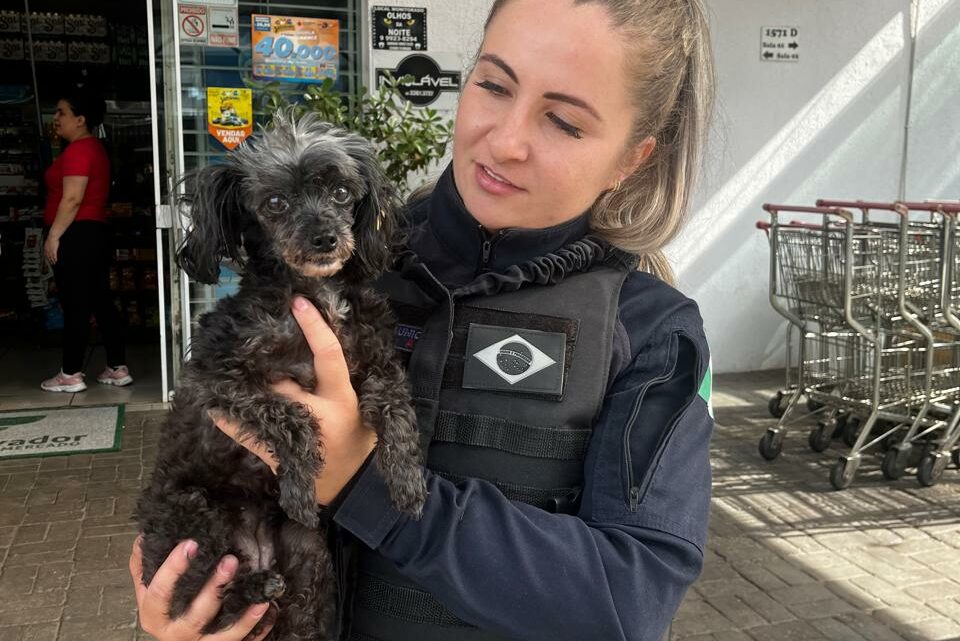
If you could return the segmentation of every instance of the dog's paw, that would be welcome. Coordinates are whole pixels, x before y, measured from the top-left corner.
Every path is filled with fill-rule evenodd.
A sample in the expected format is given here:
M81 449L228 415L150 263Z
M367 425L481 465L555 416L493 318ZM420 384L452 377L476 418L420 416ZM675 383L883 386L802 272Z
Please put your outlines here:
M286 582L281 574L269 571L258 571L238 576L228 588L229 595L237 599L244 604L263 603L275 601L283 595L286 589Z

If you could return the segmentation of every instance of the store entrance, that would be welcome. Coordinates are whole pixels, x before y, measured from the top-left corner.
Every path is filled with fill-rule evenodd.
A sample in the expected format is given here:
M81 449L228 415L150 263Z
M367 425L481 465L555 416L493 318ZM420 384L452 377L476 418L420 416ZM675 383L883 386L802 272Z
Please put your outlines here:
M73 405L160 403L164 399L167 305L170 279L164 272L165 237L157 231L155 180L158 156L155 142L156 103L151 101L151 39L148 29L147 5L121 0L92 0L79 9L71 0L31 0L5 3L0 15L0 62L4 70L0 84L0 410ZM94 132L110 160L110 187L105 220L112 234L109 295L120 316L127 363L134 384L121 387L96 382L107 364L103 332L94 316L89 317L89 339L84 348L83 367L87 389L79 393L41 391L40 384L61 370L64 335L63 296L43 255L43 211L48 192L43 175L68 144L54 132L53 117L57 102L78 84L101 95L107 103L103 126Z

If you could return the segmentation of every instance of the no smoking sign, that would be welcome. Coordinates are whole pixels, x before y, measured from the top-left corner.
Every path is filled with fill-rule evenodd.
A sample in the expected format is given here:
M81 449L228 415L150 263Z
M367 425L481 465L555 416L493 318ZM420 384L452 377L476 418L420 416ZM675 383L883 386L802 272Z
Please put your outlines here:
M207 44L209 31L207 7L203 5L179 4L179 22L180 40L181 44Z

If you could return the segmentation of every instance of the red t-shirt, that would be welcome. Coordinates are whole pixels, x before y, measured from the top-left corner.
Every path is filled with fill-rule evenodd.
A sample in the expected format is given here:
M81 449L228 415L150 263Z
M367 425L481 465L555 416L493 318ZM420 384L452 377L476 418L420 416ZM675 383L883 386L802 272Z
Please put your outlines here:
M44 214L44 224L48 226L54 222L59 204L63 195L63 177L68 176L88 176L88 182L75 220L106 221L107 215L106 207L109 195L110 173L110 163L105 149L98 139L92 136L71 142L45 172L45 180L48 192Z

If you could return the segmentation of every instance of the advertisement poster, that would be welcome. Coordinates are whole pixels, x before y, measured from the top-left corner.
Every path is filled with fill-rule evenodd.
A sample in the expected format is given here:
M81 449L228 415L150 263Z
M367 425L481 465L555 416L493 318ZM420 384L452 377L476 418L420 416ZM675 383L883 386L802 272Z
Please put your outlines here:
M336 79L339 65L339 21L334 19L293 17L252 14L253 76L259 78L304 83L319 83L327 78Z
M253 127L252 120L253 116L252 93L251 89L207 87L208 117L208 132L227 148L232 150L242 143L252 133Z

